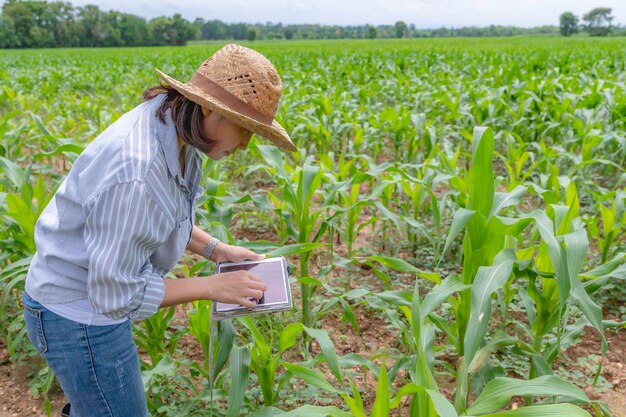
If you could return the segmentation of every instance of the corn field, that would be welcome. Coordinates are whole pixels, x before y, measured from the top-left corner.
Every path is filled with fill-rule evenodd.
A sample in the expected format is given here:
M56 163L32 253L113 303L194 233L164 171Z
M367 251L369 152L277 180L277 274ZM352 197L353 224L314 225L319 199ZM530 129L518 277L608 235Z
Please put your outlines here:
M626 332L626 39L509 38L493 39L265 42L246 44L269 57L283 76L284 90L277 118L300 149L288 156L261 139L253 139L248 149L220 162L204 160L202 185L207 189L198 209L197 224L221 240L271 255L285 255L294 267L292 312L219 321L212 364L209 357L210 300L163 310L134 326L150 413L154 416L370 416L456 417L461 416L623 416L623 411L588 393L613 388L603 376L610 335ZM181 47L0 51L0 334L12 362L27 362L36 369L32 382L48 413L56 381L27 339L19 300L30 258L34 253L34 223L79 154L96 135L140 102L143 89L158 84L155 68L186 81L203 60L223 45L212 43ZM585 339L597 341L597 352L583 379L570 372L567 351ZM186 256L170 274L179 278L213 273L213 264Z

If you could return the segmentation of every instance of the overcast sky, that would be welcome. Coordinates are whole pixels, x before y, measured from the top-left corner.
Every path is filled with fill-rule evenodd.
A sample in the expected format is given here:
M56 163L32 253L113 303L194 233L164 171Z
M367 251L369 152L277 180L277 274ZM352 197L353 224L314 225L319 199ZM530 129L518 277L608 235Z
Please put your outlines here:
M315 23L332 25L391 24L399 20L415 24L418 28L476 26L485 26L493 24L529 27L549 24L558 25L559 15L565 11L571 11L580 17L594 7L612 7L616 23L626 23L626 0L418 0L228 0L68 0L75 5L95 4L106 10L116 10L134 14L147 18L178 13L190 21L200 16L206 20L215 19L230 23L238 22L255 23L273 22L292 23Z

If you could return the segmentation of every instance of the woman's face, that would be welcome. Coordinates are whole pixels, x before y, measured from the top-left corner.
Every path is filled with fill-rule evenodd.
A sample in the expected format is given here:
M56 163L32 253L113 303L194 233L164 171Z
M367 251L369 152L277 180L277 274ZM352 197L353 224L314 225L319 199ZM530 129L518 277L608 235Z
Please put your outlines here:
M207 137L214 141L213 147L207 156L214 160L218 160L234 153L239 149L244 149L247 147L252 135L252 133L228 119L220 115L216 112L211 112L203 107L204 119L203 123Z

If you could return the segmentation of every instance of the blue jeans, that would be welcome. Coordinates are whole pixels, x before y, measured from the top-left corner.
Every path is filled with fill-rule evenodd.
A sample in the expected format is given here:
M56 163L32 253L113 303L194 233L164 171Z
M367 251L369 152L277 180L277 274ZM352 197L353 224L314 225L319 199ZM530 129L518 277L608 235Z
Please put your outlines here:
M136 346L132 338L131 320L116 325L96 326L81 324L52 313L24 292L23 296L25 321L29 339L47 363L60 383L62 389L71 405L71 417L141 417L148 416L147 406Z

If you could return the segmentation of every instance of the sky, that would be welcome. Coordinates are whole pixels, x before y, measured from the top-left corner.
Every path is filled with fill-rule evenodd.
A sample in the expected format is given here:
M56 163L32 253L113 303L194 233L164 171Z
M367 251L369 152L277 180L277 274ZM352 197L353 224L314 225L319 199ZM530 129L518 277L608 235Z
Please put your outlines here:
M521 27L531 27L545 25L558 25L560 14L569 10L580 17L595 7L609 7L613 8L614 23L626 24L626 0L440 0L243 0L185 0L181 1L163 0L68 0L74 5L97 4L102 10L115 10L150 18L178 13L190 21L200 16L206 20L216 19L229 23L241 22L250 23L263 23L268 22L288 24L316 23L330 25L392 24L399 20L415 24L417 28L422 28L503 25L511 25Z

